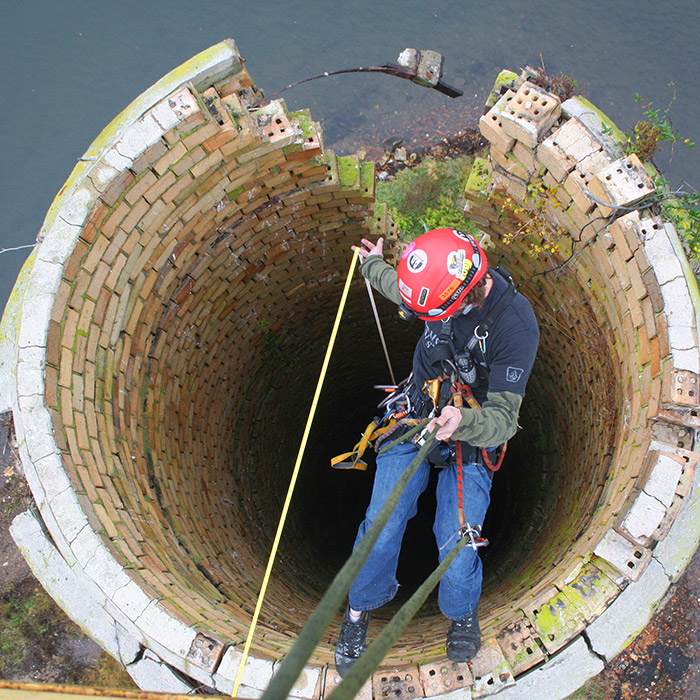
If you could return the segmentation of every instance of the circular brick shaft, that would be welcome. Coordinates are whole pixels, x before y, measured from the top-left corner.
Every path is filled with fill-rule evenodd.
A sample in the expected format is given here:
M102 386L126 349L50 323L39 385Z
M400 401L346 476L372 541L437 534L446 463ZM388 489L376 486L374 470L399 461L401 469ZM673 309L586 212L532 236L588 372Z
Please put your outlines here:
M74 619L127 667L142 688L181 691L204 685L230 694L350 257L349 244L374 233L396 240L394 223L374 203L374 165L324 151L320 129L307 112L289 112L282 100L254 108L259 96L231 40L194 57L143 94L107 127L82 158L52 206L3 317L1 399L13 413L23 464L37 507L16 519L12 532L40 580ZM500 689L503 697L529 697L545 684L547 697L563 697L596 672L640 631L697 546L700 518L693 488L698 397L697 288L674 228L642 207L654 185L636 157L622 157L602 115L581 97L563 103L524 76L501 76L480 127L491 145L487 157L476 162L466 190L469 215L488 236L490 262L503 264L522 282L541 322L541 347L507 462L495 480L481 615L485 645L470 668L448 665L444 656L445 622L430 601L386 657L393 674L377 673L363 695L395 692L391 683L409 683L419 697L470 686L474 697ZM242 696L262 690L350 550L372 478L367 474L330 472L327 459L354 442L375 408L371 385L387 380L362 282L354 282L280 552L243 678ZM339 615L291 693L316 698L338 681L331 662ZM418 328L395 321L388 306L382 308L397 368L407 369ZM413 531L406 577L431 567L435 545ZM375 617L378 626L396 609L389 606Z

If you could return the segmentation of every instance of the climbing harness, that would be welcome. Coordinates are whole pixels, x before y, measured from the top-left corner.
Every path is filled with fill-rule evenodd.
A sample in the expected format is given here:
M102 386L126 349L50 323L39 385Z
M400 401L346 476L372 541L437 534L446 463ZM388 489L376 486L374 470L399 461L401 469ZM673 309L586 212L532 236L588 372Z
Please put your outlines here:
M420 421L411 415L413 411L413 404L410 394L411 386L411 374L410 376L397 385L378 385L374 387L390 394L377 405L384 411L383 418L375 417L366 428L357 444L350 451L337 456L331 459L331 467L338 469L346 469L366 470L367 464L362 458L368 446L373 444L377 453L390 436L396 436L399 430L404 431L408 428L415 427Z
M281 537L308 438L332 352L358 258L358 252L356 249L353 255L324 359L299 449L285 500L258 598L248 634L242 654L232 692L232 696L237 696L239 687L269 580L272 568Z
M501 266L493 270L504 278L508 287L489 314L476 328L464 351L460 352L455 348L452 331L452 317L445 319L442 324L439 340L432 349L431 360L433 364L441 363L450 372L426 381L421 393L433 405L429 417L437 415L441 409L441 391L444 386L450 386L452 391L447 401L458 407L468 406L474 409L481 408L468 383L476 381L477 373L472 356L477 344L484 359L489 330L517 293L510 275ZM331 468L366 470L368 465L362 458L368 446L373 445L378 453L389 438L402 434L402 442L409 438L405 434L407 428L415 427L419 420L410 414L418 412L411 395L416 395L412 374L397 385L379 385L374 387L391 393L377 407L385 410L383 417L375 417L366 428L357 444L349 451L331 459ZM494 472L500 468L507 448L505 442L500 448L498 459L494 464L487 448L481 448L480 457L485 467ZM438 450L434 449L431 455L437 464L441 464ZM412 437L414 444L420 445L420 435Z

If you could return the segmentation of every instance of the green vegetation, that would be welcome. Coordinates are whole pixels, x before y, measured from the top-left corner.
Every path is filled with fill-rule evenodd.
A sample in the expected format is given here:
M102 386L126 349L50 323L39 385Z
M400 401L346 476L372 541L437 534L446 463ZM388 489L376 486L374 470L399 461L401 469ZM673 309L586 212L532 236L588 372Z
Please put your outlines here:
M527 253L534 258L541 254L553 255L562 252L562 247L571 248L564 243L571 240L568 232L560 226L550 221L549 210L563 208L561 202L556 199L556 194L560 186L548 188L540 181L527 185L527 198L522 204L510 197L506 197L503 203L503 213L508 214L509 218L520 221L518 228L504 234L503 241L506 245L510 245L518 238L523 238L527 244ZM564 252L568 255L570 251L568 249Z
M650 101L645 102L638 93L634 99L639 103L646 118L637 122L632 135L627 134L623 150L627 154L635 154L647 165L657 189L658 208L656 212L674 225L687 250L688 255L697 274L700 267L700 195L696 192L690 193L682 190L672 191L668 181L657 171L652 160L654 155L659 152L664 143L670 143L672 154L675 144L681 143L688 148L693 148L696 144L688 138L683 138L672 125L670 118L670 111L676 99L676 90L674 83L668 83L673 93L667 107L662 110L654 107L654 103Z
M538 67L535 72L530 81L556 96L563 102L576 95L582 94L583 90L579 88L577 82L571 77L562 73L558 76L548 74L543 67Z
M662 111L654 108L653 102L644 102L639 94L635 94L635 100L642 105L642 110L646 119L638 121L634 128L634 135L628 135L625 147L625 154L635 153L641 160L649 162L660 149L663 142L668 142L672 146L681 141L687 147L692 148L696 144L687 138L683 139L673 127L670 121L669 114L676 97L676 92L674 83L668 83L673 91L673 95L666 109Z
M401 170L393 179L377 183L376 192L376 201L386 203L388 210L402 234L402 239L411 241L426 230L443 227L455 228L470 232L475 232L475 225L464 216L464 208L466 201L463 194L473 161L472 157L463 156L454 159L440 160L428 158L415 167Z
M671 192L669 183L661 174L655 174L653 179L659 193L665 193L659 201L662 218L672 223L681 239L687 247L687 252L697 274L700 267L700 194L681 191Z
M56 604L39 584L32 584L30 592L24 587L8 586L0 592L0 678L10 678L13 672L24 667L31 658L37 654L37 645L49 657L53 654L56 638L63 633L65 622L62 614L58 616ZM75 638L82 633L75 625Z
M568 696L566 700L605 700L606 697L610 697L610 693L615 690L615 686L614 681L596 676L589 681L581 688L573 693L572 695Z
M110 655L103 651L96 659L91 652L86 658L80 658L74 651L87 641L79 627L70 620L36 581L29 579L15 585L8 585L0 591L0 678L9 679L24 678L44 667L48 668L46 681L94 686L118 688L137 688L130 677Z

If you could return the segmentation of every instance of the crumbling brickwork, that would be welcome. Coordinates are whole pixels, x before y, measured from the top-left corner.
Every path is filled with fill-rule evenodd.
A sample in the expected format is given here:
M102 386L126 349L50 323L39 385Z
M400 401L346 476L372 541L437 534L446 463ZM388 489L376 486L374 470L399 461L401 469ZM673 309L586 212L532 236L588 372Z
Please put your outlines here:
M46 217L38 248L27 261L3 324L15 364L10 395L22 459L39 514L24 513L13 529L36 573L53 594L147 688L181 692L200 684L231 692L279 509L282 449L296 449L302 404L343 283L350 243L371 232L397 240L396 226L374 202L374 166L324 149L321 130L306 111L292 112L279 100L264 104L232 42L223 42L165 77L116 118L84 155ZM501 579L489 585L483 600L484 647L469 670L444 661L444 625L427 616L413 622L361 695L433 696L469 686L475 698L518 683L517 677L557 652L590 675L601 662L578 637L639 590L665 590L697 536L674 525L686 506L696 474L692 438L698 419L697 291L672 225L635 208L654 188L640 161L616 152L580 97L562 102L522 75L500 83L480 126L491 148L475 165L467 187L468 214L489 237L491 261L504 262L519 281L555 266L525 284L542 327L542 343L523 419L542 444L528 450L534 462L515 483L531 512L523 509L522 536L503 554ZM266 609L243 677L242 694L254 695L264 688L321 594L308 576L283 560L266 597ZM315 699L338 682L330 663L337 620L291 695ZM340 374L356 374L357 344L349 341L340 352ZM600 641L606 650L626 643L630 621L615 619L616 638Z

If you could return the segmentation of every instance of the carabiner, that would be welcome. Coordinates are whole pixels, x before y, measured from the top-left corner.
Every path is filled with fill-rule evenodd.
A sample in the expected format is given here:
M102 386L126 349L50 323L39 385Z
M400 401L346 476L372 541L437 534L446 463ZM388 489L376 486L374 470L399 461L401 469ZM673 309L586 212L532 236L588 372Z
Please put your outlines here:
M474 336L478 339L479 347L482 354L485 355L486 346L485 342L489 335L488 329L483 329L483 335L478 334L481 328L481 324L475 328L474 332Z

